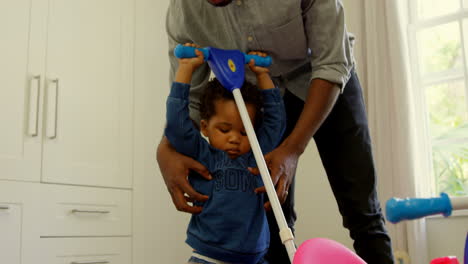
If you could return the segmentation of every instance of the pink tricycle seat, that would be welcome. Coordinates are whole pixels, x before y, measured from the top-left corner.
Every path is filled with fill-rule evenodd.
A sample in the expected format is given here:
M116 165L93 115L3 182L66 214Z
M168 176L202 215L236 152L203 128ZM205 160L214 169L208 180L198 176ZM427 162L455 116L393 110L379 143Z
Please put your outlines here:
M332 240L327 239L323 238L315 238L306 241L300 245L296 252L293 260L293 264L365 264L367 263L363 260L355 253L339 243Z

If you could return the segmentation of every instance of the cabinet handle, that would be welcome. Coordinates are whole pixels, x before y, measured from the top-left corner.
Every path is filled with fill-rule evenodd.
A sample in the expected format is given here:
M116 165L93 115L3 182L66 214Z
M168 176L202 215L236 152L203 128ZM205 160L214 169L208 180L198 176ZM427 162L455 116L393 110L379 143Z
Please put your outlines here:
M102 261L86 262L76 262L74 261L69 264L106 264L111 262L108 261Z
M38 124L38 111L39 99L40 83L41 77L40 75L36 75L31 78L30 83L29 105L29 116L28 131L28 135L32 136L33 137L37 136Z
M94 210L82 210L74 209L70 212L75 213L85 213L102 214L106 214L110 213L110 211L106 211Z
M11 208L8 206L0 206L0 210L8 210Z
M53 139L56 138L57 122L57 101L58 97L59 81L58 79L55 79L51 80L51 86L48 86L48 100L47 105L48 103L47 120L47 130L46 134L49 139Z

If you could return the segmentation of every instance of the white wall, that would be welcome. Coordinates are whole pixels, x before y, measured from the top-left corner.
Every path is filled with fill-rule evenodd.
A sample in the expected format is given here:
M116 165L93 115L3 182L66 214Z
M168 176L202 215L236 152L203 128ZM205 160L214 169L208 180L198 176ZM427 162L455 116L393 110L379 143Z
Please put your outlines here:
M136 56L135 83L136 89L135 98L136 102L135 106L136 120L135 136L136 144L135 153L134 202L134 220L133 227L134 239L133 264L173 263L185 263L190 250L184 244L185 231L189 215L176 212L158 169L155 158L155 150L163 131L165 115L165 99L168 93L168 71L169 67L166 54L167 46L164 24L166 7L169 0L137 0L136 31Z
M429 259L432 259L445 256L457 256L458 260L462 263L464 254L465 241L468 229L468 217L466 212L454 212L454 215L448 218L444 218L440 216L432 217L426 219L428 244L428 253Z
M165 13L169 0L137 0L136 63L135 81L136 87L136 102L135 111L137 115L135 135L136 145L135 175L134 182L134 254L133 259L135 264L168 263L184 263L189 255L191 250L184 244L186 226L188 221L189 215L177 212L173 206L155 161L155 148L161 137L164 124L165 101L168 91L168 70L166 38L164 26ZM298 221L296 227L296 243L300 244L307 239L317 237L326 237L339 241L352 249L352 242L348 237L348 233L342 226L337 207L314 143L312 141L308 149L301 158L297 172L297 203ZM359 46L359 36L362 32L360 10L355 4L347 6L348 22L348 28L358 36L356 56L359 63L363 51ZM361 2L361 0L347 0L344 4ZM358 70L362 71L362 64Z
M348 235L347 230L342 227L342 221L333 195L314 142L311 142L306 151L301 157L298 167L296 177L296 210L298 217L296 228L296 244L299 244L308 239L318 237L326 237L340 242L352 249L352 242Z

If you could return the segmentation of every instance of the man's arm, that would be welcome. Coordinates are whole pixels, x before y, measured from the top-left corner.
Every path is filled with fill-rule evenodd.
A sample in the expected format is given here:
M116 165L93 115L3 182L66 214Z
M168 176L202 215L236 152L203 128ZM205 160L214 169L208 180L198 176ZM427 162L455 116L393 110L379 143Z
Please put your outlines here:
M201 213L202 207L192 206L187 203L193 201L204 201L208 200L208 196L199 193L195 191L188 181L187 177L190 170L195 171L208 180L213 179L205 166L193 159L177 152L171 145L165 136L164 136L158 146L156 156L161 173L176 209L183 212L192 213ZM166 28L168 36L168 54L170 65L170 82L174 80L178 62L173 53L175 46L180 43L184 43L190 41L187 39L185 40L177 39L175 32L177 27L173 25L171 21L178 18L171 17L175 12L168 12L166 24ZM209 76L209 70L207 66L202 66L192 75L192 90L198 91L197 87L202 83L202 79L207 81ZM199 95L199 92L191 92L191 96L195 95ZM191 108L196 110L197 108L192 108L198 104L191 104ZM188 198L184 195L187 194Z
M304 151L309 141L319 128L330 112L334 105L340 92L344 87L350 77L354 64L349 36L346 30L343 5L337 0L303 0L302 5L304 26L308 47L311 51L312 79L305 102L304 108L294 129L278 148L268 154L265 158L270 167L272 178L280 201L285 202L287 195L287 191L295 174L299 157Z
M212 177L210 175L208 170L200 163L191 158L177 152L170 144L167 138L163 137L157 148L157 161L163 178L175 206L178 211L196 214L202 211L201 207L188 205L188 202L199 201L206 201L209 197L196 192L189 183L187 179L190 170L195 171L206 179L211 181ZM186 193L188 197L184 195Z
M351 76L351 72L354 66L354 59L352 53L352 42L346 28L344 10L341 1L337 0L303 0L303 14L304 28L308 45L311 52L310 57L311 59L312 73L311 79L322 79L337 84L342 90Z
M194 126L188 114L188 102L186 98L189 89L182 84L178 83L172 87L170 95L167 100L167 125L165 129L165 135L158 147L157 154L157 160L166 185L171 195L174 204L179 211L194 213L200 213L202 208L188 205L187 202L200 201L206 201L209 197L196 192L187 180L187 176L190 170L194 170L207 179L212 179L208 171L205 166L188 156L199 159L203 151L206 154L200 159L206 158L207 142L200 136L198 131ZM177 152L175 148L179 151L185 154L185 156Z
M339 86L326 80L314 79L309 88L309 92L305 102L303 110L292 132L283 142L280 146L287 149L291 152L300 155L303 153L308 143L331 111L337 99L340 92Z
M295 127L289 136L274 150L264 157L271 171L271 177L280 201L282 204L286 199L288 194L287 192L295 174L299 157L304 151L311 138L319 128L330 112L334 105L340 92L340 90L337 85L320 79L314 79L311 83L308 95L303 110ZM260 187L255 192L265 192L265 187ZM268 201L264 206L268 209L271 207ZM252 172L256 172L254 169Z

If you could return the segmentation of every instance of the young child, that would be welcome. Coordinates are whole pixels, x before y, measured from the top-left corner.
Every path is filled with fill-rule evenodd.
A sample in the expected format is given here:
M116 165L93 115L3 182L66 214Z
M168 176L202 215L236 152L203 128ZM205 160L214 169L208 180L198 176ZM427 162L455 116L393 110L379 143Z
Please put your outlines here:
M263 194L254 194L254 189L263 185L261 177L250 173L247 168L257 166L242 122L232 94L215 79L211 80L205 88L201 103L200 114L201 118L200 127L201 133L208 138L209 143L202 137L189 116L189 92L192 73L203 63L203 54L197 50L197 58L180 59L175 81L172 86L167 102L167 126L164 134L177 151L193 158L205 165L213 176L213 180L209 181L197 176L189 176L189 181L198 192L209 196L208 201L202 203L194 201L195 205L204 207L200 214L192 216L188 227L186 243L195 250L188 263L199 263L203 264L218 263L254 264L261 263L269 245L269 229L263 205L264 201ZM275 88L266 68L254 66L253 62L249 62L249 67L255 73L259 90L251 84L245 83L241 90L251 121L255 124L258 140L264 154L273 150L280 141L286 125L284 105L278 88ZM253 53L264 57L264 53Z

